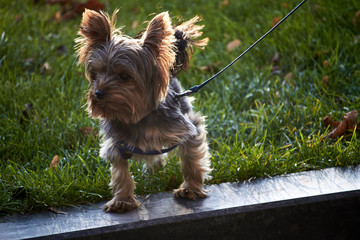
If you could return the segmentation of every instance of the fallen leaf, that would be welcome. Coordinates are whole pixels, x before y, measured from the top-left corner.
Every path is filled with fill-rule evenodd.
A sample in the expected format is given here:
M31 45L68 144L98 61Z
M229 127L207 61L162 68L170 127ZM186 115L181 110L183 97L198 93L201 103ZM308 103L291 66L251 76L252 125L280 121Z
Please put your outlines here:
M105 5L100 2L98 1L100 0L89 0L86 2L77 2L73 0L47 0L46 3L49 4L60 4L62 8L62 9L61 13L57 12L55 15L54 19L57 21L66 21L73 18L73 17L82 15L86 8L87 9L98 11L103 10L105 9Z
M282 18L280 16L276 16L273 20L272 23L272 27L274 27Z
M222 62L218 62L216 63L210 63L209 65L205 66L201 66L200 69L205 72L218 72L219 68L222 64Z
M91 133L93 133L92 135L95 137L98 137L98 132L91 127L85 127L80 129L80 134L81 132L83 136L87 138L88 137L92 134Z
M62 211L58 209L51 207L50 206L49 210L57 214L67 215L67 212Z
M133 11L133 13L137 15L138 14L140 13L140 9L138 7L134 7L132 11Z
M283 7L286 8L288 8L288 4L287 3L283 3Z
M293 73L292 72L288 72L284 77L285 80L291 80L293 75Z
M341 122L328 134L327 133L327 137L334 138L342 136L347 130L351 130L354 129L355 123L358 117L358 111L354 110L349 112L344 115Z
M138 25L138 21L136 20L135 20L132 22L131 29L134 30L136 29Z
M337 126L341 123L337 121L333 121L333 117L329 116L326 116L322 121L324 126L327 127L329 126L331 130L332 129L333 129L337 127Z
M317 15L321 15L322 6L321 8L321 6L316 4L317 5L313 5L312 9L313 13Z
M322 83L326 86L328 86L329 80L329 79L328 75L327 75L323 77L321 81L322 81Z
M272 58L272 62L277 64L278 62L279 64L280 57L278 53L275 53L273 57Z
M224 33L223 35L226 40L228 40L232 37L227 33Z
M355 27L359 27L360 25L360 10L356 12L352 19L353 23Z
M234 39L236 40L231 41L228 43L226 49L227 47L227 51L231 52L235 50L235 49L241 45L241 41L238 39Z
M314 58L317 59L320 57L329 53L329 51L325 49L326 50L317 51L315 54Z
M229 4L229 0L223 0L223 1L219 3L219 8L223 6L227 6Z
M18 14L15 16L14 23L18 23L21 17L21 14Z
M329 65L329 61L328 60L324 60L323 63L323 68L327 68Z
M41 74L44 74L50 71L51 71L51 67L49 63L47 62L45 62L41 68Z
M54 171L55 171L55 168L59 166L59 156L57 155L55 155L52 160L50 165L50 169Z

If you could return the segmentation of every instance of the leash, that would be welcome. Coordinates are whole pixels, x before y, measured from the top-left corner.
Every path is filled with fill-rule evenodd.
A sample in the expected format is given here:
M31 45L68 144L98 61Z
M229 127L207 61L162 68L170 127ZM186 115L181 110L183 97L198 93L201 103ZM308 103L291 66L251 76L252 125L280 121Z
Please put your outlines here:
M213 75L213 76L202 83L202 84L194 86L182 93L177 94L175 98L181 98L185 96L188 96L199 91L202 88L207 85L207 84L226 70L237 61L251 49L256 45L268 35L283 22L291 15L302 5L307 1L305 0L304 0L300 3L291 11L275 25L267 32L249 47L241 54L225 67L217 73Z
M163 149L160 151L153 150L149 151L142 151L141 149L134 147L131 146L121 141L116 142L116 143L119 149L121 155L124 159L128 159L132 157L132 154L149 155L158 155L166 153L174 149L179 145L177 144L171 147L164 149Z

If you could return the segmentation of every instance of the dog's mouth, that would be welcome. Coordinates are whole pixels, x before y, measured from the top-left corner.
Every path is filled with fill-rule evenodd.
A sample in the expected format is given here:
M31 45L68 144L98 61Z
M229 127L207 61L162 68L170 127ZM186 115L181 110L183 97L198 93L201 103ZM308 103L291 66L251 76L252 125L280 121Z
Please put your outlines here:
M132 98L126 98L126 96L121 96L117 95L113 96L108 94L99 98L95 93L89 93L89 96L87 104L87 110L92 118L100 118L110 120L116 120L121 122L127 125L131 124L135 124L141 120L145 116L149 113L146 104L137 102Z

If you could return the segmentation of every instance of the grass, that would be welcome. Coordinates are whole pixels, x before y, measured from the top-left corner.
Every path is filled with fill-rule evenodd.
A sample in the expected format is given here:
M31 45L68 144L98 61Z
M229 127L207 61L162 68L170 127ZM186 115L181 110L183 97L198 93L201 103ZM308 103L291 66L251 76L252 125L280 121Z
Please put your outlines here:
M208 184L242 180L337 166L356 165L360 163L359 131L353 131L333 140L323 138L328 131L320 122L328 114L339 120L349 110L360 110L359 86L360 72L360 18L357 25L353 23L353 18L360 7L360 1L334 1L310 0L274 32L229 69L196 95L195 108L206 115L212 156L212 179ZM35 6L32 1L10 1L0 0L0 129L0 215L22 213L51 207L66 206L106 200L112 196L108 184L110 178L109 163L99 157L99 140L93 133L98 130L98 121L90 119L84 109L86 91L88 87L82 68L77 66L73 48L80 17L64 22L52 20L59 7L46 5L43 0ZM134 0L130 1L104 1L109 12L119 7L118 23L125 26L122 31L133 36L145 26L140 23L151 18L149 14L167 10L171 16L181 16L186 20L197 14L203 16L204 34L210 38L209 46L203 51L196 51L191 69L180 76L183 86L187 88L199 83L213 74L202 70L202 66L216 65L221 68L231 61L271 27L274 17L282 17L296 5L297 1L272 1L260 0L228 1L227 5L219 1L145 1ZM170 191L181 183L179 159L173 156L163 170L149 174L139 162L131 162L131 170L137 185L136 194L142 195L162 191ZM241 40L241 45L232 52L226 51L226 44L235 39ZM59 166L52 170L49 165L55 155L59 155ZM82 130L87 127L93 129L92 133L84 134ZM32 106L24 116L25 105L29 102ZM135 20L140 24L136 29L130 28ZM271 60L276 53L280 56L277 62ZM274 74L274 65L278 65L278 73ZM52 69L43 68L46 61ZM328 84L323 81L324 75L328 77Z

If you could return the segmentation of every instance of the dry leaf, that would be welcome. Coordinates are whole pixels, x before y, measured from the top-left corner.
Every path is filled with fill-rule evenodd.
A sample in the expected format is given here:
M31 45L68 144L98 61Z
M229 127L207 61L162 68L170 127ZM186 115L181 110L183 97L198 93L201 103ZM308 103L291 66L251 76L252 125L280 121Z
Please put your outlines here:
M277 64L278 63L279 63L280 58L278 53L275 53L272 59L272 62Z
M241 45L241 41L238 39L236 39L228 43L226 49L227 47L227 51L231 52L235 50L233 49L235 49Z
M76 9L75 11L80 15L87 9L98 11L103 10L105 9L105 5L101 3L97 0L88 0L87 2L83 3L81 3L81 2L77 4Z
M272 27L274 27L282 18L280 16L276 16L273 20L272 23Z
M41 74L44 74L50 71L51 71L51 67L49 63L47 62L45 62L41 68Z
M132 22L131 29L134 30L136 29L138 25L138 21L136 20L135 20Z
M288 8L288 4L287 3L283 3L283 7L286 8Z
M360 10L356 12L352 19L353 23L355 27L359 27L360 25Z
M226 6L229 4L229 0L223 0L223 1L219 3L219 7Z
M284 79L287 80L291 80L293 75L293 73L292 72L288 72L285 76Z
M98 137L98 132L92 129L94 128L91 127L85 127L80 129L80 134L81 132L83 136L87 138L88 137L92 134L91 133L93 133L92 135L95 137Z
M14 23L18 23L20 19L22 16L21 14L18 14L15 16Z
M329 80L329 79L328 75L327 75L323 77L321 81L322 81L322 83L326 86L328 86Z
M327 68L329 65L329 61L328 60L324 60L323 63L323 68Z
M326 50L318 51L316 52L314 58L317 59L320 57L329 53L329 51L325 49Z
M140 13L140 9L138 7L134 7L133 9L133 13L137 15L138 14Z
M50 169L54 171L55 171L55 168L59 166L59 156L57 155L55 155L52 160L50 165Z
M53 18L54 20L58 22L62 21L62 19L61 12L56 12Z
M51 207L50 206L49 210L57 214L67 215L67 212L62 211L58 209Z
M79 2L72 0L47 0L46 3L49 4L60 4L62 8L62 9L61 13L57 12L55 15L54 19L57 21L66 21L70 19L71 19L77 15L79 16L87 9L98 11L103 10L105 9L105 5L99 2L99 0L89 0L86 2Z
M330 132L327 136L331 138L339 137L344 134L347 130L350 130L354 129L355 123L357 121L358 115L358 111L354 110L349 112L344 115L341 122Z
M226 40L229 40L231 36L227 33L224 33L223 35Z
M316 4L317 5L313 5L312 9L313 13L317 15L321 15L322 6L321 8L321 6Z
M203 71L208 72L218 72L219 68L222 64L222 62L219 62L215 63L210 63L210 64L206 66L202 66L199 68Z
M324 126L327 127L329 126L331 130L332 129L333 129L337 127L337 126L341 123L337 121L333 121L333 117L329 116L326 116L322 121Z

